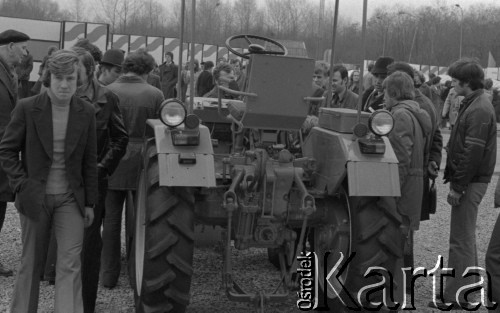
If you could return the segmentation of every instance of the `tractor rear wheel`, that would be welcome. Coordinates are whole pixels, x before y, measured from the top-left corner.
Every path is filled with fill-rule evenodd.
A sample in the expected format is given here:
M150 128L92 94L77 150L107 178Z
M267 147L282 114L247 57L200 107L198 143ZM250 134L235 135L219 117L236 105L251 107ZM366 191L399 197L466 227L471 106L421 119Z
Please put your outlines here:
M364 277L366 271L371 267L378 266L388 270L393 275L397 272L398 260L402 259L403 249L403 236L400 229L401 217L397 211L394 203L391 198L373 197L348 197L345 192L341 190L339 198L328 199L330 208L326 224L315 228L313 235L312 243L320 264L318 273L320 294L319 293L320 306L327 306L332 310L340 312L351 312L351 308L368 305L364 303L357 303L358 291L362 288L380 281L381 277ZM326 292L326 303L323 302L325 290L323 275L329 275L322 270L330 271L339 259L341 251L345 262L351 254L355 253L346 270L340 275L339 279L355 302L351 301L342 290L335 278L329 280L338 292L340 296L327 285ZM381 301L380 292L370 297L371 302ZM323 257L326 252L332 252L332 257L328 258L325 268Z
M146 144L144 168L141 173L139 186L137 190L134 235L129 262L129 272L131 284L134 289L136 313L164 312L184 313L189 302L191 282L193 271L194 227L194 196L191 188L181 187L163 187L159 185L158 161L154 141Z
M318 263L317 265L318 271L318 292L319 306L322 307L328 306L332 312L337 312L342 305L334 291L327 285L328 283L325 279L342 254L345 260L349 255L351 240L351 226L349 212L349 205L346 194L342 188L339 193L338 197L331 197L324 199L316 199L316 207L321 206L326 208L325 224L314 227L309 239L313 250L316 254ZM341 282L345 282L347 271L340 278ZM331 254L326 260L325 257L327 253Z
M357 253L350 264L345 286L353 295L357 295L359 290L364 287L370 285L380 282L382 278L378 276L365 277L365 274L370 267L377 267L385 269L394 277L398 279L402 262L404 247L404 236L402 232L402 216L398 213L395 202L393 197L349 197L351 210L352 244L351 252ZM383 293L379 292L370 296L370 302L382 301L384 303L391 303L391 298L394 293L392 282L386 280L387 300L383 300ZM402 282L397 282L396 286L402 287ZM364 306L368 306L368 303L360 303Z

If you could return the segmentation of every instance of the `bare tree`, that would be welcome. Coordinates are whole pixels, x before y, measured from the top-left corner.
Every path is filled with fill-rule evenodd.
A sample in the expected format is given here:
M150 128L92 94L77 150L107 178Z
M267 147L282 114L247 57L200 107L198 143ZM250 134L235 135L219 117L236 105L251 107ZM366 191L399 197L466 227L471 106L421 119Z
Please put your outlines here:
M236 28L240 27L239 28L239 33L248 33L255 22L254 19L258 11L256 0L239 0L234 3L234 9L233 7L234 14L237 18L236 24Z
M468 6L463 12L443 0L436 0L430 5L417 7L389 6L379 6L369 18L367 31L366 58L374 60L384 53L398 60L407 60L411 52L411 62L427 65L446 66L458 58L460 47L460 27L463 26L462 55L479 58L482 64L486 65L490 50L496 60L500 60L500 18L500 8L499 4ZM196 0L197 6L196 29L196 42L222 45L229 36L239 33L250 33L279 39L304 41L310 56L320 55L331 45L333 18L333 3L327 0L322 28L318 31L319 8L317 0L268 0L260 2L256 0ZM110 24L112 33L173 37L178 37L180 21L180 0L93 0L90 4L97 10L88 10L85 0L72 0L73 7L66 11L62 11L54 0L0 0L0 14L4 16L51 20L67 20L92 21ZM337 37L336 60L348 63L359 63L361 56L360 25L340 16ZM187 0L186 38L190 38L190 1ZM319 45L321 51L315 52Z
M74 0L74 4L73 15L75 20L78 21L83 21L85 16L87 16L86 12L86 8L85 3L83 0Z

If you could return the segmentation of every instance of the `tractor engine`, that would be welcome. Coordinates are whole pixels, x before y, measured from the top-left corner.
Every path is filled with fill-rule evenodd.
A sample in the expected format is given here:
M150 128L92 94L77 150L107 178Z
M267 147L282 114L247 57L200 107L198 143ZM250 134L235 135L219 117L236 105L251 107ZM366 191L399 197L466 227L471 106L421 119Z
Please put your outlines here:
M246 249L250 247L259 247L263 248L276 247L296 240L298 235L293 229L289 227L291 221L295 221L300 224L305 215L311 215L315 210L315 200L307 191L306 186L312 173L314 160L305 158L296 160L292 154L281 145L270 145L265 149L260 148L248 151L243 154L235 154L224 160L232 179L231 187L224 195L224 206L227 212L233 216L231 225L234 230L234 246L238 249Z

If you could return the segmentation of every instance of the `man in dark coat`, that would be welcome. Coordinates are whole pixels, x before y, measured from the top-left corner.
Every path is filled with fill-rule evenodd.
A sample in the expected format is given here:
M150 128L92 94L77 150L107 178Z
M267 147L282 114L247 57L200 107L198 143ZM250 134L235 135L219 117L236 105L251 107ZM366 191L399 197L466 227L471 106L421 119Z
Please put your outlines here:
M13 112L0 144L0 162L9 179L11 185L16 194L16 207L20 214L23 248L21 261L12 297L11 312L22 313L36 312L38 303L39 285L45 244L50 236L50 224L54 226L58 246L55 288L55 312L83 313L81 281L81 253L84 235L84 229L93 223L93 208L97 201L97 179L95 110L91 104L75 96L79 71L79 58L73 51L61 50L54 53L49 60L44 77L44 84L48 89L40 95L20 100Z
M123 206L129 192L134 193L137 187L144 133L147 119L158 118L160 106L164 99L162 92L158 89L150 85L146 81L148 75L154 67L154 58L145 51L138 51L128 55L123 64L123 75L112 84L107 87L118 96L126 130L128 131L129 141L126 154L108 181L108 191L106 197L106 213L103 224L102 283L104 287L111 288L116 286L121 270L121 230Z
M26 54L23 58L21 62L16 68L16 72L18 77L19 85L19 96L18 94L19 99L25 98L30 96L30 82L29 84L30 74L33 69L33 58L27 49Z
M477 61L464 58L453 63L448 70L448 75L452 77L452 83L458 96L464 96L458 115L456 123L452 130L448 147L448 156L444 176L445 182L450 182L450 190L446 201L452 206L451 211L448 267L455 270L456 276L447 278L444 293L440 298L444 303L430 302L430 306L439 308L448 307L445 303L452 303L454 309L471 308L463 292L459 294L458 291L464 286L477 282L477 276L464 278L462 276L467 267L477 266L476 231L476 225L478 209L493 174L496 161L497 135L497 126L493 107L483 89L484 71ZM498 290L492 292L498 293Z
M428 220L430 215L434 213L429 211L429 180L437 177L439 168L441 163L443 142L441 132L438 125L437 113L431 100L421 93L415 80L416 76L412 67L407 62L395 62L388 66L388 73L389 75L397 71L401 71L413 78L415 90L414 91L415 96L414 99L424 111L425 110L431 119L432 127L430 134L426 141L424 155L424 165L423 169L424 179L424 194L422 204L421 220Z
M92 55L82 48L72 48L79 56L82 74L81 85L77 91L77 96L93 104L96 114L98 185L98 203L94 209L94 223L85 230L82 254L82 284L84 313L93 313L95 309L99 278L102 245L101 230L102 223L105 212L105 202L108 185L108 177L112 175L126 151L128 136L119 107L119 100L117 96L105 87L101 86L94 77L95 64ZM105 54L103 60L107 59Z
M383 108L384 100L384 93L383 89L382 84L384 80L387 76L387 67L394 62L394 59L390 57L379 57L376 61L374 66L371 72L375 78L375 84L371 87L364 91L362 98L362 103L363 105L362 110L368 112L372 112Z
M18 97L16 83L12 70L15 65L19 64L26 53L27 42L30 38L25 34L10 29L0 33L0 139L3 137L5 129L11 118L11 113L15 106ZM14 195L9 185L8 179L4 171L0 167L0 232L4 222L7 203L14 201ZM13 272L3 266L0 261L0 276L12 276Z
M407 217L408 225L403 225L408 227L412 230L417 230L419 226L423 188L423 172L424 162L425 140L432 128L431 117L411 98L414 98L414 85L412 77L400 71L396 71L387 78L383 85L385 89L385 103L386 107L392 114L394 118L394 128L388 137L399 162L398 166L400 179L401 195L397 204L400 212Z
M214 65L212 61L208 61L204 63L204 68L203 70L198 77L198 79L196 85L196 96L201 97L202 97L207 93L211 91L214 87L214 79L212 73L212 69Z
M387 77L383 84L384 90L385 107L392 113L394 120L394 128L388 136L398 161L401 195L396 201L398 211L402 216L402 229L406 250L412 249L411 240L411 233L419 229L423 191L423 177L425 142L432 128L431 118L414 100L414 84L412 76L400 71L397 71ZM405 254L405 262L407 262Z
M178 67L173 61L173 53L168 50L165 54L165 62L159 66L159 73L161 86L161 90L163 93L165 99L174 98L176 97L176 85L178 81Z
M430 99L423 95L416 85L415 77L413 68L407 62L395 62L387 67L389 76L396 71L400 71L405 73L412 78L414 85L414 101L418 103L420 107L429 115L432 125L430 133L425 139L425 143L423 169L423 189L421 207L420 220L428 220L431 214L436 212L431 211L430 194L429 190L430 186L430 180L437 177L442 155L441 154L443 144L440 130L437 124L437 118L434 106ZM404 255L404 267L414 267L414 257L413 248L414 244L413 239L413 230L409 235L407 241L407 246ZM407 287L411 289L412 280L407 280Z

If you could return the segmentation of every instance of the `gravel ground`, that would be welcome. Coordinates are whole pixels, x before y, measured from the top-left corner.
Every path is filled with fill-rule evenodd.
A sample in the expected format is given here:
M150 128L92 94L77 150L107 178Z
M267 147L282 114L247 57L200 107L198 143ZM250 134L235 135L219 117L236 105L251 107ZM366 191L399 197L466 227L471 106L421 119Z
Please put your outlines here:
M192 288L191 303L188 308L188 313L201 312L230 312L234 313L255 312L248 304L231 302L227 298L221 284L221 269L222 261L220 255L211 247L196 248L194 257L195 271ZM438 213L429 221L423 222L420 229L415 236L415 266L422 266L430 270L435 266L438 255L442 255L447 262L450 208L446 202L447 186L442 185L442 181L440 177L437 182L438 192ZM245 251L234 251L233 256L236 276L247 289L256 291L261 290L271 291L277 282L279 273L267 261L266 251L259 249L252 249ZM133 313L133 294L129 286L124 264L118 286L112 290L104 289L99 289L97 308L96 313ZM10 268L18 268L21 249L20 229L18 216L13 206L9 204L5 225L0 236L0 258L5 265ZM493 208L494 189L498 176L495 175L480 206L477 225L477 242L479 265L484 267L484 258L492 229L498 215L498 210ZM430 278L421 278L416 281L415 304L417 308L416 312L433 312L437 310L426 309L427 303L431 300L432 282ZM7 312L15 278L0 277L0 313ZM54 287L42 281L40 289L40 297L39 312L53 312ZM266 312L301 312L295 307L296 297L295 293L291 293L285 303L276 304L268 306ZM488 312L483 308L477 312Z

